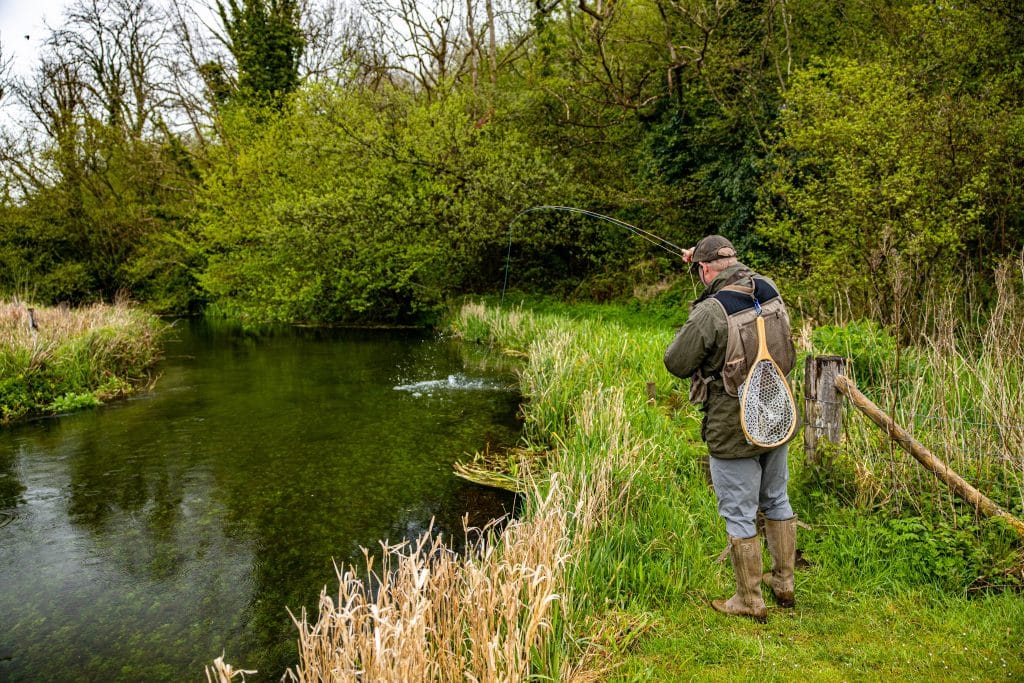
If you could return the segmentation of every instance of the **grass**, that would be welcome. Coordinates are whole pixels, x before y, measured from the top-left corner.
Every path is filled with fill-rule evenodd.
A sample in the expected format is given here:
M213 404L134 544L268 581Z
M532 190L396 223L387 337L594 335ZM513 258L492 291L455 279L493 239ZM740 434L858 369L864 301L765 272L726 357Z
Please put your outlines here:
M1002 599L950 599L928 603L933 597L922 591L902 595L866 598L850 592L821 595L808 593L806 585L798 587L802 598L795 611L773 612L767 625L724 620L700 604L682 603L665 612L664 620L618 672L613 680L706 681L756 680L865 681L913 680L944 681L970 681L1017 680L1022 674L1018 646L1021 634L1019 628L1010 628Z
M866 393L937 456L977 486L993 491L1004 507L1018 515L1024 514L1024 326L1024 261L1015 280L1005 268L997 272L997 305L983 320L962 321L952 313L957 303L950 297L935 306L936 332L914 348L899 349L893 336L880 328L857 324L816 332L815 345L819 353L835 353L855 358L854 370L865 376ZM944 490L908 458L894 456L890 443L878 437L874 426L864 420L850 420L849 427L856 432L848 442L858 450L855 494L862 505L882 504L894 510L931 508ZM954 507L939 511L947 521L956 524L958 515Z
M589 314L567 322L559 313L540 313L531 322L513 308L516 325L498 324L489 342L500 348L546 320L548 341L531 341L524 378L527 396L528 439L544 440L543 429L557 426L567 433L590 409L578 399L592 386L623 386L627 417L647 457L623 505L615 506L567 575L569 591L582 596L593 613L643 624L643 633L608 649L619 661L616 680L732 680L746 678L791 678L798 674L815 680L957 679L992 680L1024 676L1024 661L1018 644L1024 624L1019 578L1009 572L1021 565L1020 549L1012 533L998 523L978 519L916 470L916 463L887 447L855 416L842 454L835 453L839 475L805 470L799 442L792 447L793 495L799 512L812 526L800 532L800 547L812 566L798 573L799 608L792 615L775 609L769 627L718 616L707 607L706 600L730 594L732 577L729 567L714 563L725 537L712 494L699 472L698 416L680 401L681 388L656 366L673 332L630 320L621 325ZM888 459L882 470L912 498L928 491L932 504L897 507L894 496L869 498L845 488L856 458L882 458ZM983 346L965 350L972 330L960 326L960 352L999 357L1005 369L1024 356ZM467 330L483 317L505 315L471 305L462 309L454 328ZM604 450L582 442L576 466L585 467ZM657 407L645 405L642 386L655 380L660 398ZM997 459L1005 479L1019 482L1019 472L1008 459ZM968 374L956 374L944 387L977 380ZM988 341L1000 336L982 328L974 338ZM950 463L972 472L964 458ZM1013 409L1005 404L992 407L1000 412ZM925 357L934 368L939 359Z
M149 372L160 356L160 340L167 326L157 318L127 304L96 304L78 309L33 307L18 301L0 302L0 424L37 415L55 414L95 405L132 392L152 381Z
M706 603L733 591L731 567L716 561L725 542L724 527L700 465L699 414L683 400L684 386L661 368L661 356L674 331L661 315L648 322L641 315L588 308L467 303L451 317L452 332L522 359L521 384L526 396L524 442L514 458L527 501L523 515L504 534L458 558L429 543L395 554L396 565L377 573L372 591L343 573L338 600L325 600L315 621L298 619L304 658L292 675L297 680L367 680L428 680L537 681L818 680L1012 680L1024 677L1023 612L1020 539L998 521L980 519L851 414L846 443L828 454L828 469L805 466L799 441L791 447L791 495L799 516L810 525L798 533L798 546L807 564L797 572L797 608L785 611L771 606L768 625L718 615ZM1019 396L998 386L1018 375L1022 355L1002 342L1013 335L961 326L953 336L895 356L894 363L914 362L914 377L893 378L883 368L869 388L877 394L893 385L912 411L956 407L947 423L978 418L978 395L1001 421L1019 419ZM1021 482L1020 452L1000 441L1005 432L977 430L971 435L977 451L951 461L965 476L998 473L987 493L1011 510ZM1001 305L1017 307L1022 286L1014 282ZM931 430L926 441L941 443L952 434ZM399 644L397 632L409 634L415 646L410 650ZM658 399L649 403L645 385L655 383ZM968 378L965 367L989 369ZM878 345L868 338L864 350L874 354ZM941 362L963 363L953 374ZM988 398L1004 391L1006 403Z

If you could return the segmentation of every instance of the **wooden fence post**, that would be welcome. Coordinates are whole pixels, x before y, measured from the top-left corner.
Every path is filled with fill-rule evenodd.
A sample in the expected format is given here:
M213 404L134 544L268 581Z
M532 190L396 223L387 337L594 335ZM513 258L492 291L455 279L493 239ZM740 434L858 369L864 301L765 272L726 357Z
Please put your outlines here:
M820 458L817 452L817 443L823 438L833 443L838 443L843 436L842 413L842 398L836 390L835 378L840 375L844 375L847 367L847 359L840 356L808 356L805 362L804 389L804 443L807 462L816 465L820 463Z

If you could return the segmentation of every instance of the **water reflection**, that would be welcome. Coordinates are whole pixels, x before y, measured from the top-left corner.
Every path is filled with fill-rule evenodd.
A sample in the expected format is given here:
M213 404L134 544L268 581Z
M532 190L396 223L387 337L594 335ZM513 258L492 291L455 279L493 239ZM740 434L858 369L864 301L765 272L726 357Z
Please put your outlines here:
M15 469L16 459L16 453L13 448L9 450L3 449L0 453L0 526L6 525L13 517L16 506L23 502L22 495L26 489L18 477Z
M362 564L362 547L414 538L434 523L435 531L460 540L463 514L479 525L510 510L509 497L462 482L451 474L451 462L465 452L515 441L517 399L507 375L482 376L467 364L462 347L413 334L277 330L264 336L197 324L181 330L181 340L171 346L157 390L138 399L0 431L0 511L16 511L5 526L0 517L0 612L7 622L0 632L0 680L194 680L222 650L234 664L261 671L249 680L275 680L294 659L294 629L284 607L314 609L321 587L334 584L334 565ZM473 391L394 391L397 386L448 379L460 375L482 383Z

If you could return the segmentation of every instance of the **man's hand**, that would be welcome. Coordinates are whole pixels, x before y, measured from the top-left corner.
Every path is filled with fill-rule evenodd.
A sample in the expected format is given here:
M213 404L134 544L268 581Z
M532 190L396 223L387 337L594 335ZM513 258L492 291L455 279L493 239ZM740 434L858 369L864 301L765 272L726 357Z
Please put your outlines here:
M681 252L682 259L684 263L691 263L694 250L694 248L690 248L684 249Z

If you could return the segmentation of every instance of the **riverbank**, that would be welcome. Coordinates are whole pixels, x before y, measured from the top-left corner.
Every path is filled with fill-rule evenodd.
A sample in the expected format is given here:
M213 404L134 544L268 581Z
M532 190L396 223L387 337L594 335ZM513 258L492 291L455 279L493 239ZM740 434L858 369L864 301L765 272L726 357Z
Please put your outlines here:
M130 394L152 382L151 370L161 356L160 341L168 326L157 317L126 304L97 304L80 308L30 306L25 303L0 301L0 425L35 416L55 414L95 405Z
M547 458L554 472L594 471L611 462L621 475L602 521L568 566L560 592L573 607L573 621L550 634L568 658L596 631L615 634L599 661L608 665L602 680L788 680L795 676L812 680L1011 680L1024 676L1024 655L1018 645L1024 629L1024 603L1020 595L1020 549L1012 533L998 522L979 521L945 491L936 491L929 476L911 480L895 498L915 497L919 508L896 508L876 493L868 502L846 493L851 460L878 438L870 432L854 433L832 474L807 468L799 438L791 448L792 494L798 514L810 527L800 531L798 545L808 565L798 572L796 610L771 609L768 625L718 615L706 605L711 598L728 596L733 587L729 563L715 563L726 538L713 495L700 469L699 413L684 402L684 387L660 368L660 358L675 330L670 326L644 324L642 317L605 320L599 311L538 314L512 307L501 308L463 307L457 328L496 347L523 350L530 356L523 373L528 435L535 448L555 447L559 457ZM1007 508L1020 508L1021 474L1008 467L1002 479ZM957 514L949 523L927 513L927 497ZM889 453L891 471L912 467L898 450ZM615 420L623 426L595 435L591 426ZM646 383L655 383L658 398L654 406L647 401ZM876 444L869 466L882 470Z
M1024 626L1019 540L999 522L979 519L926 476L917 476L897 449L886 449L875 432L852 429L846 447L832 454L833 470L809 469L797 439L791 449L791 497L807 528L799 530L798 547L805 562L797 572L797 608L784 610L769 602L768 625L718 615L707 606L711 598L729 596L734 587L730 565L716 561L725 543L725 531L700 463L699 413L685 402L684 386L661 368L661 357L675 330L671 321L613 309L549 305L538 308L467 304L452 317L453 333L524 359L521 374L525 422L524 443L511 467L526 485L524 513L498 546L487 545L489 563L433 564L434 552L396 553L395 560L405 570L380 574L403 577L371 597L347 580L336 604L327 598L315 623L302 623L300 672L351 671L372 665L383 679L409 661L388 637L403 632L403 613L420 625L433 604L453 616L445 629L422 629L413 649L424 653L416 671L427 678L443 663L447 675L470 672L480 680L619 680L623 681L730 680L1013 680L1024 676L1024 654L1018 646ZM1011 462L1001 467L1003 504L1019 514L1021 476ZM502 609L486 619L473 606L493 603ZM901 489L886 496L882 487L895 475ZM443 574L443 601L431 585ZM864 342L869 333L855 330L851 334ZM648 384L653 383L657 398L649 401ZM803 353L822 351L806 342ZM334 651L333 661L318 655Z

